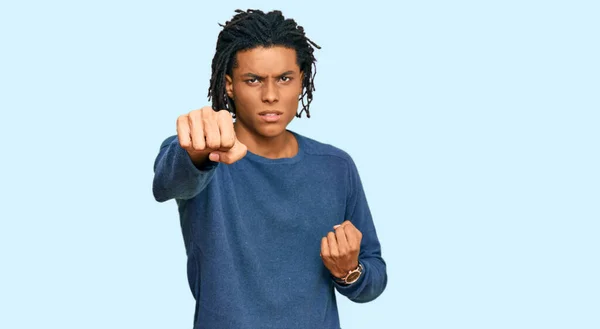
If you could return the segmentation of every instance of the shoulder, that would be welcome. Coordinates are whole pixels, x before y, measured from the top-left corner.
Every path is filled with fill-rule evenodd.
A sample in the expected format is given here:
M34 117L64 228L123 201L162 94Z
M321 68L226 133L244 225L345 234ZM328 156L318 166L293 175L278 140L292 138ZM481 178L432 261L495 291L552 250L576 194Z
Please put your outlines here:
M345 162L353 164L352 157L344 150L340 148L333 145L316 140L294 132L294 133L299 140L298 141L301 145L305 154L311 156L317 156L328 157L341 160Z

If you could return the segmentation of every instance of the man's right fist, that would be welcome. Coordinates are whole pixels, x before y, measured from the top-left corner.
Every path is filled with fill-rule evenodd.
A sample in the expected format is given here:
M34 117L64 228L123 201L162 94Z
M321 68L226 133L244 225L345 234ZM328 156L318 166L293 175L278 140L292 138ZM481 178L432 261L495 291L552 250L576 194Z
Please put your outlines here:
M180 146L187 151L194 163L198 165L204 162L207 158L215 162L222 162L227 164L231 164L239 160L245 156L247 151L247 147L236 139L234 128L232 115L226 110L216 111L207 106L184 115L179 116L177 120L177 133Z

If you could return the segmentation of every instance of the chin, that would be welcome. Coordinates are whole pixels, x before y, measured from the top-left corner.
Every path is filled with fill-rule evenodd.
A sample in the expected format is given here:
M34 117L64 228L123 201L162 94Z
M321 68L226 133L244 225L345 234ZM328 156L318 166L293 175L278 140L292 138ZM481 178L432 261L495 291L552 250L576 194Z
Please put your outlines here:
M268 125L270 126L262 127L257 127L257 132L261 135L265 137L270 138L276 137L284 133L285 133L286 129L287 129L287 125Z
M271 123L255 122L255 131L259 133L262 136L269 138L277 137L286 132L288 126L294 117L293 116L284 119L276 123Z

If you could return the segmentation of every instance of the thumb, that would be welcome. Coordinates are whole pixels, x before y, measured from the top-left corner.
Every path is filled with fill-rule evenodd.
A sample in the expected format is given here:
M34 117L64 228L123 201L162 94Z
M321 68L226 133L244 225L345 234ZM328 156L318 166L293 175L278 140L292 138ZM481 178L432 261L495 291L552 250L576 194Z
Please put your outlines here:
M213 161L214 162L219 162L220 158L220 156L219 152L211 152L209 155L209 160Z

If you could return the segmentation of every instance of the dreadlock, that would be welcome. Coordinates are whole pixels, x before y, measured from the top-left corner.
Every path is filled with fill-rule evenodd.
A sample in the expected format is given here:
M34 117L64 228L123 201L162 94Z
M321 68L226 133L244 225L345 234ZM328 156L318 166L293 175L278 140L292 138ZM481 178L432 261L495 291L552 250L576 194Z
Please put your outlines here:
M316 73L316 60L313 54L314 50L313 46L320 49L318 45L305 36L303 27L298 25L293 19L285 19L281 11L276 10L266 13L260 10L249 9L245 11L237 9L234 17L224 25L218 24L224 29L219 33L216 48L216 52L212 62L212 74L207 98L212 101L212 106L214 110L227 109L235 117L235 105L232 99L228 97L225 88L225 75L231 75L232 70L236 65L236 55L238 51L261 47L270 47L278 45L296 50L297 63L304 74L302 83L303 91L299 99L302 103L302 110L295 116L300 118L303 110L310 119L309 107L313 97L314 85L314 77Z

